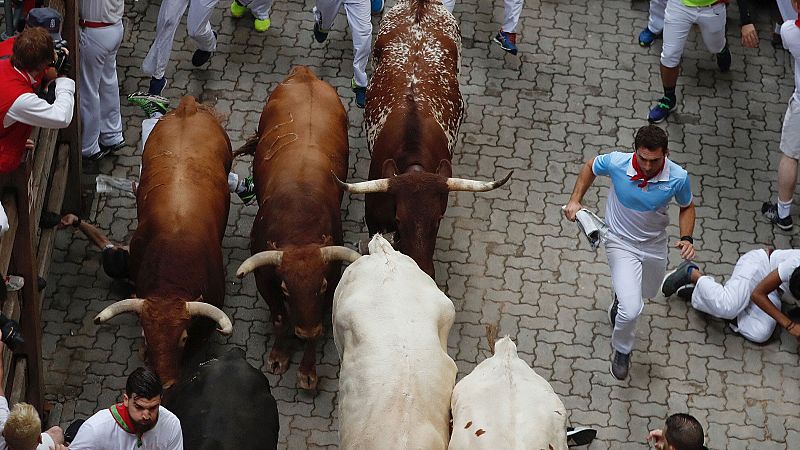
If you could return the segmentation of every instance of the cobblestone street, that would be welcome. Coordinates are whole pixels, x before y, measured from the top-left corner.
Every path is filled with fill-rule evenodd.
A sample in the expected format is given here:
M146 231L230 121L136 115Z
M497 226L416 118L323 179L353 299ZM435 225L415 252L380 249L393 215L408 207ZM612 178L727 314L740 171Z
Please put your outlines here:
M630 149L635 130L646 123L647 110L662 93L658 69L661 40L648 49L639 47L635 37L647 21L647 1L526 0L519 28L519 57L508 55L490 41L503 17L501 1L463 0L455 6L463 40L461 87L467 111L453 160L453 176L480 179L501 178L514 169L508 186L486 193L453 193L442 224L435 256L437 281L458 311L449 338L449 353L459 367L459 379L489 355L485 324L494 324L517 341L521 357L548 379L565 404L571 423L600 429L592 449L645 449L647 430L662 426L669 413L690 412L705 426L709 449L800 449L800 363L797 340L781 329L767 345L757 346L730 331L723 323L691 309L682 299L659 296L648 302L639 321L629 380L619 383L609 372L611 330L606 310L611 300L610 277L603 249L595 252L561 214L583 161L599 152ZM798 235L779 231L761 217L760 204L774 196L782 117L794 86L791 54L771 47L768 11L756 10L760 49L742 49L736 7L729 9L728 37L734 59L731 73L722 74L694 31L683 58L678 109L666 122L673 159L689 170L697 208L696 242L700 267L711 275L729 275L739 255L756 247L800 247ZM219 35L219 48L204 71L190 66L194 46L180 26L164 93L176 107L180 96L190 93L228 117L224 125L236 150L255 131L264 101L293 65L306 64L337 89L350 115L350 180L365 180L369 164L362 110L356 108L351 89L352 47L344 14L340 14L326 44L312 41L312 1L276 0L271 16L273 26L263 35L253 31L251 18L231 19L227 0L218 4L212 22ZM128 287L111 282L100 267L100 251L82 236L65 230L58 237L44 305L45 384L48 400L55 405L50 423L64 426L114 402L124 387L126 374L143 363L139 322L135 315L122 315L99 327L91 319L108 304L131 294ZM287 374L268 375L281 417L281 448L337 448L337 394L339 362L328 322L319 358L319 391L316 397L296 389L298 351ZM245 206L234 195L224 245L228 282L225 310L235 323L231 337L215 336L214 351L237 345L245 349L250 363L266 372L266 358L273 341L266 303L257 294L253 277L237 280L234 271L249 254L249 236L257 205ZM154 36L158 1L126 1L125 37L117 59L122 95L146 89L148 79L139 68ZM118 242L127 242L136 227L136 204L132 197L96 195L88 218ZM123 102L126 149L85 169L119 177L138 178L142 111ZM363 195L344 195L345 244L352 247L365 236ZM608 182L599 178L585 199L586 206L603 214ZM672 206L670 236L677 240L677 206ZM234 164L238 174L250 173L249 157ZM680 262L677 250L670 250L670 267ZM374 34L380 18L373 16Z

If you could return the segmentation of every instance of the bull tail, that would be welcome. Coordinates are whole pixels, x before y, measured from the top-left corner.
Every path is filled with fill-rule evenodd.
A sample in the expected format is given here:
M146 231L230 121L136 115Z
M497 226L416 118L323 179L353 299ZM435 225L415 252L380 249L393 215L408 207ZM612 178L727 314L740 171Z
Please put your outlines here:
M247 139L247 141L238 149L233 153L235 159L242 155L248 155L252 156L256 153L257 146L260 140L260 135L257 133Z
M495 352L495 348L497 337L498 330L498 326L495 322L495 324L486 324L485 329L489 348L492 354L496 353Z
M179 106L174 110L174 114L179 117L188 117L194 115L197 111L199 106L195 98L189 95L182 97Z

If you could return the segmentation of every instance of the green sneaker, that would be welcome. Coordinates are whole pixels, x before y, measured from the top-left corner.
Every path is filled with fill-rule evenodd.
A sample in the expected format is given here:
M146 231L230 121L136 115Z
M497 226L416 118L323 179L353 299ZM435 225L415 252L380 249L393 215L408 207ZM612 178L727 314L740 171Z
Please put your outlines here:
M255 31L260 32L264 32L268 30L271 24L271 20L269 18L265 19L260 19L256 18L254 21L254 27Z
M243 179L243 183L244 189L242 192L237 192L237 194L244 205L248 205L252 203L256 198L255 188L253 179L252 175Z
M244 16L248 9L247 7L241 4L237 0L233 0L230 6L231 16L235 18L240 18Z
M149 117L151 117L157 113L164 114L168 111L169 105L169 99L158 95L151 94L144 92L135 92L128 95L128 101L132 104L139 106L145 113Z

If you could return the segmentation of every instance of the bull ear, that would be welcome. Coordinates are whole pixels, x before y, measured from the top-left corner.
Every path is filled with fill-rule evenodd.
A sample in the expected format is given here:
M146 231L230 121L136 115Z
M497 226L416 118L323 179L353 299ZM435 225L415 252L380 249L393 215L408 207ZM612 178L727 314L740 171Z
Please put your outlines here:
M388 179L397 176L397 172L398 170L395 161L392 159L388 159L383 163L382 170L382 177Z
M442 177L449 178L452 176L452 167L450 161L446 159L442 159L439 164L436 171L437 175Z

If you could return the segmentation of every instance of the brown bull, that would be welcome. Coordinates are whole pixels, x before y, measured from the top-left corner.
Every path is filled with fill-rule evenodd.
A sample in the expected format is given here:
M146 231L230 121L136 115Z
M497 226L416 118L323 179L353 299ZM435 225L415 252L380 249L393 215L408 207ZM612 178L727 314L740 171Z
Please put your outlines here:
M305 351L297 374L299 387L315 390L317 383L315 364L317 342L323 333L323 316L330 308L333 293L340 277L340 261L352 262L361 255L343 246L340 208L342 193L333 182L331 171L341 178L346 176L349 154L346 113L336 92L329 84L318 79L307 67L297 65L271 95L262 112L257 135L239 152L251 154L256 146L253 166L254 178L259 208L251 233L251 257L242 264L237 273L240 278L255 269L258 290L270 308L276 339L268 361L274 374L287 371L290 352L290 325L298 337L305 340Z
M382 19L373 54L374 71L368 90L365 116L369 142L372 153L368 182L340 185L351 193L366 193L365 214L370 234L395 232L395 242L398 250L412 257L427 274L434 276L433 255L440 220L446 210L449 191L486 191L501 186L511 175L498 182L479 182L452 178L451 156L464 110L459 87L461 37L456 20L438 0L400 0Z
M226 179L232 163L231 143L212 111L188 96L182 99L179 107L161 118L147 140L142 157L142 170L137 195L138 226L130 243L131 279L135 281L137 298L122 300L104 309L94 320L99 324L123 312L138 312L146 340L148 360L168 387L178 378L180 361L188 336L203 338L217 325L222 334L231 334L231 321L221 310L225 293L224 271L221 244L227 221L230 195ZM193 316L202 316L191 332L187 332Z

